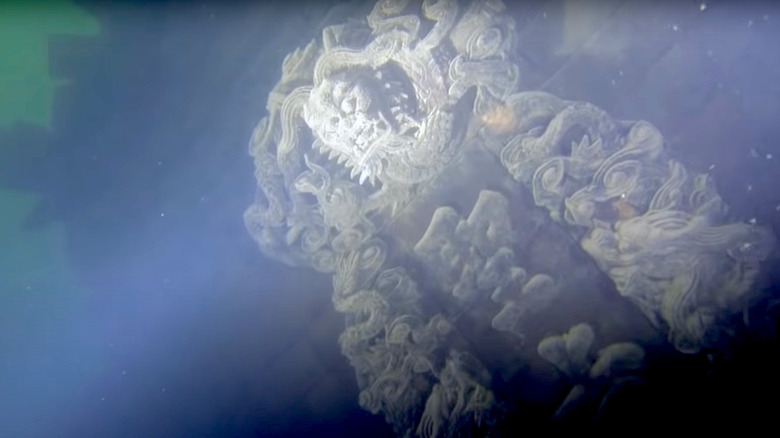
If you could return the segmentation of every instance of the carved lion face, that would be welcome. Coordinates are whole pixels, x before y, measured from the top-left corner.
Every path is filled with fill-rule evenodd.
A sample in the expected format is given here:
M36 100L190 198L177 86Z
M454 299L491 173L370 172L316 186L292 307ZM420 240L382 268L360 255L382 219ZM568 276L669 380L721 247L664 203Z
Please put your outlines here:
M308 101L304 107L304 118L319 140L321 149L339 162L352 170L352 177L359 175L361 184L367 179L374 185L377 176L382 174L388 160L394 154L413 143L419 130L419 124L415 117L418 112L414 88L401 69L388 64L377 69L355 68L342 71L322 81L311 93Z

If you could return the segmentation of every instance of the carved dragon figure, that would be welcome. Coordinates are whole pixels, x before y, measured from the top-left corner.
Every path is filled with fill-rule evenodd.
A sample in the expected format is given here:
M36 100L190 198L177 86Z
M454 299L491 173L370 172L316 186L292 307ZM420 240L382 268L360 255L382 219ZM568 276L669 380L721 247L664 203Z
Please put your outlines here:
M307 265L334 276L333 307L347 315L348 326L340 338L341 348L357 372L361 407L384 416L400 436L453 436L464 430L480 433L495 432L505 406L492 392L490 374L457 328L458 319L468 317L499 335L526 339L525 319L531 316L555 311L554 301L566 299L565 287L552 272L529 274L521 264L526 240L509 186L527 186L534 202L572 235L615 284L680 351L694 352L715 342L719 318L735 310L751 288L760 266L773 248L774 238L768 230L751 224L731 223L708 175L692 175L665 152L662 135L649 122L619 122L590 103L566 101L547 93L520 90L517 67L511 60L515 26L499 0L380 0L366 19L324 29L322 39L290 54L283 63L281 79L268 97L268 115L257 125L249 146L256 165L257 199L245 212L246 227L265 253L290 264ZM454 179L446 172L468 166L465 153L495 156L496 168L508 172L501 190L480 190L469 215L445 204L429 211L427 229L409 233L397 232L404 217L417 214L428 195ZM621 363L633 371L645 360L642 348L629 342L605 348L593 366L587 352L593 337L589 326L576 327L567 336L582 340L585 352L572 350L562 336L540 342L539 354L565 372L580 377L590 368L593 379L607 374Z

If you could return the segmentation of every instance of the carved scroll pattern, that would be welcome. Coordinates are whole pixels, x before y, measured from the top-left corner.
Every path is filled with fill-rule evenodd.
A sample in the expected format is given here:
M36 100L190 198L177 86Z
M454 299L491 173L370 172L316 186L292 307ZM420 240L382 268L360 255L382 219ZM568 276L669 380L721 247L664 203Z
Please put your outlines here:
M463 147L463 137L473 103L466 95L472 86L499 99L514 89L518 70L505 56L514 33L512 20L502 15L503 5L495 1L473 1L464 6L456 0L412 2L404 0L379 1L366 21L325 28L322 39L288 55L283 64L281 80L270 93L267 105L268 115L256 126L249 148L256 165L257 198L244 215L247 228L265 254L294 265L308 265L334 276L333 305L347 316L347 327L338 342L355 369L360 389L360 404L369 411L383 414L399 435L441 436L455 433L466 423L479 429L489 423L496 408L484 367L469 354L448 348L446 338L454 336L448 316L422 310L417 285L406 270L389 259L385 242L379 232L383 224L415 195L416 187L436 176ZM429 20L429 30L421 35L421 19ZM455 108L465 109L465 119L457 120Z
M768 257L774 245L774 236L768 229L748 223L729 222L724 205L709 174L690 175L682 164L667 157L661 132L647 122L618 122L591 104L564 101L546 93L516 93L509 99L518 118L518 134L508 141L500 152L501 161L513 177L531 187L536 204L549 210L551 217L566 226L580 241L582 247L612 279L620 293L634 301L655 326L668 330L670 340L679 351L694 352L712 345L718 337L717 321L739 308L754 282L761 262Z
M478 360L467 353L446 346L456 334L447 315L438 314L428 317L422 309L417 285L403 267L386 268L387 249L380 239L370 239L339 257L335 274L333 302L336 309L347 314L348 326L339 339L342 352L349 360L356 372L360 392L359 403L365 409L375 414L381 412L399 435L404 436L415 431L423 436L449 436L465 425L482 430L493 425L501 410L490 389L490 375Z

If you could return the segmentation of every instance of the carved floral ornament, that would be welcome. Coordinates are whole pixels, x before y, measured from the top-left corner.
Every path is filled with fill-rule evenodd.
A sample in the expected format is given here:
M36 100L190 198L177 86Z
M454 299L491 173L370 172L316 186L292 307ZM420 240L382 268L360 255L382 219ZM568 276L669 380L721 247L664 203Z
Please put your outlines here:
M305 265L333 275L335 309L346 314L348 325L338 342L357 374L361 406L374 413L382 413L400 436L451 436L466 430L483 431L497 426L506 407L491 391L491 375L478 358L459 342L452 309L464 309L485 297L498 309L489 322L491 329L524 338L523 321L531 314L555 311L548 304L563 293L553 273L530 273L520 265L520 246L506 192L483 189L471 211L464 214L445 204L435 209L420 239L402 243L386 230L465 150L496 156L510 179L531 189L534 203L571 234L615 285L617 292L632 301L680 352L692 353L711 346L719 337L718 322L738 309L775 243L770 230L751 224L731 222L709 175L693 174L667 154L661 133L648 122L619 122L592 104L563 100L548 93L520 90L517 67L509 56L515 38L514 24L500 1L395 1L379 1L366 19L324 29L322 38L286 56L280 80L268 97L268 115L257 125L249 146L256 165L257 199L245 212L246 227L265 253L290 264ZM595 356L593 328L576 323L566 335L537 339L539 355L578 382L556 415L561 416L588 391L587 375L596 380L638 372L645 357L641 346L628 341L604 347ZM452 305L432 306L426 296L432 288L444 293Z

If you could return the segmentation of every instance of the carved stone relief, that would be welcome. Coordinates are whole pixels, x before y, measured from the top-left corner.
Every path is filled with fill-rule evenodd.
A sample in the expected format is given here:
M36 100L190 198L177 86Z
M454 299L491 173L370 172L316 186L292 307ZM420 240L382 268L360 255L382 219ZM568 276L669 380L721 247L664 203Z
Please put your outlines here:
M492 392L492 376L482 358L472 350L474 339L457 325L468 311L497 337L510 335L520 343L527 337L525 322L534 315L552 315L567 295L556 271L572 267L546 266L543 272L523 265L529 258L510 206L517 187L528 187L534 204L574 238L621 295L632 301L653 325L681 352L692 353L715 344L720 336L719 321L740 309L775 241L770 231L754 224L731 221L709 175L690 173L683 164L669 157L662 134L647 121L618 121L590 103L567 101L547 93L520 89L519 70L510 57L516 26L500 1L438 1L380 0L366 19L324 29L322 38L286 56L280 81L268 97L267 114L257 126L249 146L256 165L257 199L245 212L246 227L267 256L333 274L333 307L346 315L347 327L338 342L356 372L361 407L384 416L399 436L454 436L470 431L479 436L498 429L507 405ZM620 385L623 377L642 368L644 349L629 339L606 346L593 356L594 331L583 323L562 336L532 339L538 354L576 382L556 415L562 417L595 390ZM478 178L476 201L463 210L428 196L454 177L446 169L470 166L465 158L476 154L492 158L502 183L484 188ZM419 204L433 204L414 238L393 232L395 226L419 214Z

